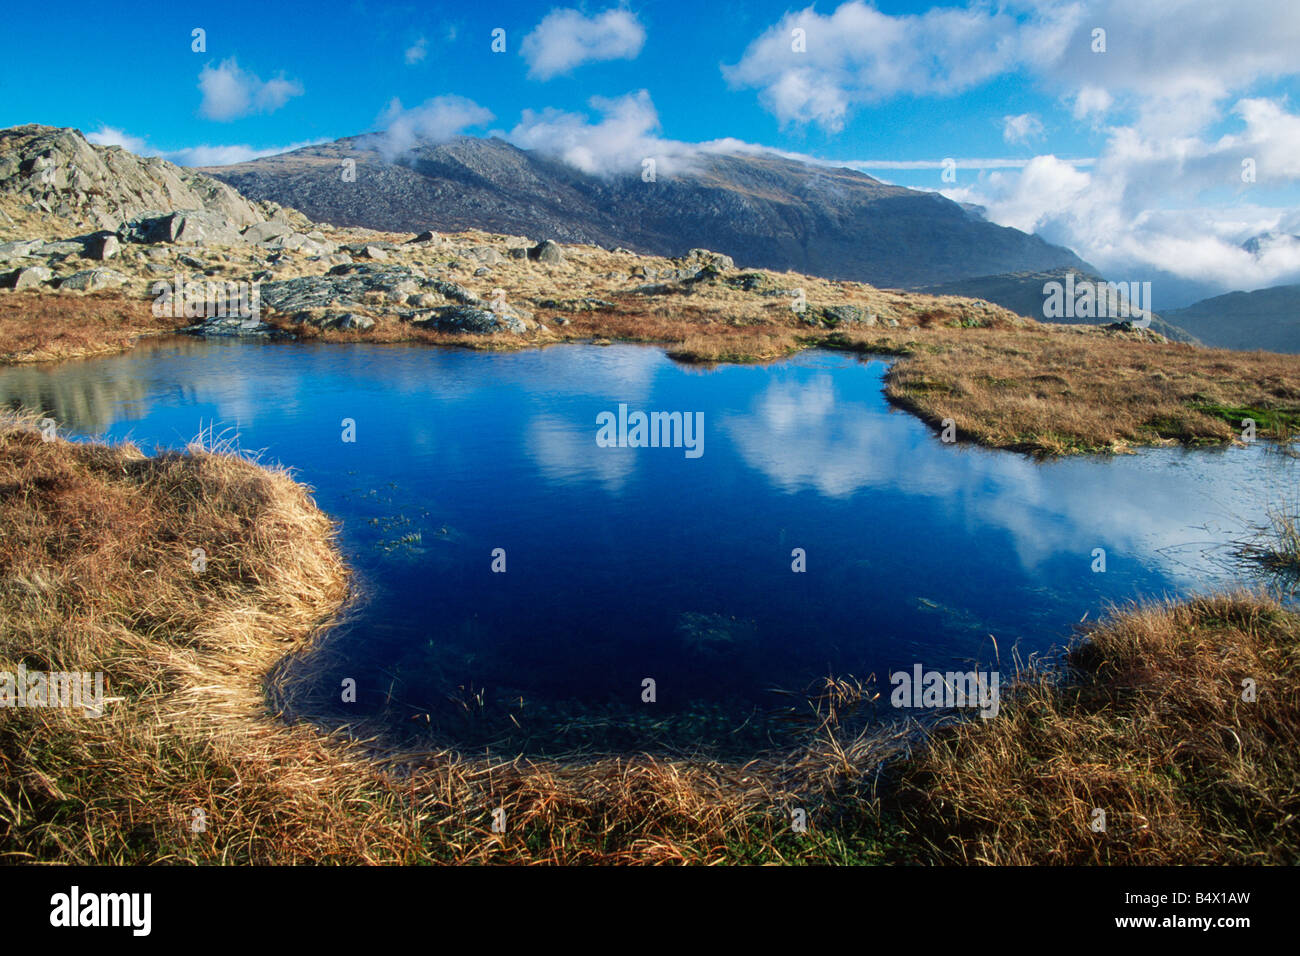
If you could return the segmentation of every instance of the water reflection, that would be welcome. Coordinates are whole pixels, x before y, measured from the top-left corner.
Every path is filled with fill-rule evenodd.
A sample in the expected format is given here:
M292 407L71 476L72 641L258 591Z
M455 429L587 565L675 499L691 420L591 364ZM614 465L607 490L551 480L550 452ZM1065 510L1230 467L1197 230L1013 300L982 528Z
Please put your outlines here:
M885 363L810 352L770 367L683 368L648 346L564 347L509 354L378 346L325 346L157 340L122 356L0 371L0 401L51 410L66 429L178 448L208 424L296 470L343 527L343 545L368 596L308 672L326 707L341 675L357 679L361 711L406 727L411 719L467 743L513 734L595 733L633 748L669 736L770 734L771 728L741 715L771 702L773 687L796 688L827 672L877 674L918 662L937 668L1019 644L1026 653L1064 641L1079 618L1135 596L1214 588L1233 581L1224 546L1296 485L1298 463L1259 446L1190 453L1162 448L1128 456L1039 463L1019 455L944 445L915 417L890 409L881 394ZM624 404L640 409L704 413L705 456L693 461L676 449L598 448L595 416ZM646 711L639 693L647 675L658 681L657 709ZM509 555L505 575L489 570L496 547ZM1091 552L1106 549L1107 573L1091 572ZM807 572L791 571L793 548L807 552ZM357 442L340 441L344 418L356 422Z

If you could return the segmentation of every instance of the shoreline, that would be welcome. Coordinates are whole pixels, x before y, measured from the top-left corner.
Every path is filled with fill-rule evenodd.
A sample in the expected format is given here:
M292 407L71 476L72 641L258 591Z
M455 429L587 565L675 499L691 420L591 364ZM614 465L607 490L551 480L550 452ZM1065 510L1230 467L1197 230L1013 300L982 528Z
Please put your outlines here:
M716 327L685 317L639 332L633 316L595 312L575 315L561 332L535 330L524 336L451 335L398 324L362 331L323 330L277 318L272 322L277 334L299 342L431 345L486 350L521 350L557 344L624 342L659 347L674 361L701 365L769 363L807 349L817 348L893 358L884 389L887 400L953 441L1049 458L1077 454L1117 454L1141 447L1214 447L1241 442L1245 418L1257 422L1257 436L1288 444L1300 433L1300 357L1261 352L1241 353L1150 340L1144 333L1083 326L1050 326L1028 322L956 329L945 325L826 331L785 326ZM0 353L0 366L93 357L131 350L139 338L192 333L190 320L145 320L143 301L102 293L75 298L43 293L0 294L0 334L16 322L39 322L21 314L33 302L46 314L75 307L67 322L82 325L81 341L64 342L56 322L45 321L51 341L35 344L20 358ZM84 342L84 312L100 321L99 339Z

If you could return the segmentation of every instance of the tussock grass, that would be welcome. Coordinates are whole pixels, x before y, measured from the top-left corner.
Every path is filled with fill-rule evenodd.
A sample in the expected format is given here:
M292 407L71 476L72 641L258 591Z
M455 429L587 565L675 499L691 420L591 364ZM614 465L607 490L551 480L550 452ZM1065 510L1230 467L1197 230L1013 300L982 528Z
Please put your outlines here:
M1048 672L1025 676L1004 700L997 720L966 722L941 732L902 772L896 798L905 827L918 838L911 856L931 862L1002 864L1297 864L1300 853L1300 618L1266 597L1245 593L1128 608L1094 629L1069 655L1074 669L1067 682ZM1256 681L1257 700L1243 701L1243 680ZM1105 832L1093 831L1094 809L1105 810Z

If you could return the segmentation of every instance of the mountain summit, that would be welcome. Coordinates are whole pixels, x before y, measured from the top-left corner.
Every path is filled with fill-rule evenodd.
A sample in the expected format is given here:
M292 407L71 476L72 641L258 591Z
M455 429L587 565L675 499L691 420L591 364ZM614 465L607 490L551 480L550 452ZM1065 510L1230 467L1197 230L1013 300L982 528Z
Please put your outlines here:
M418 147L389 162L380 135L351 137L241 164L202 170L238 189L243 195L296 208L318 221L390 231L459 231L472 228L607 246L624 246L645 254L678 255L693 246L725 252L745 265L868 282L879 287L910 288L990 274L1070 268L1095 271L1069 250L1012 228L996 226L937 194L890 185L851 169L816 165L769 153L697 153L688 170L647 183L638 173L607 177L586 174L559 160L495 139L459 138L445 144Z

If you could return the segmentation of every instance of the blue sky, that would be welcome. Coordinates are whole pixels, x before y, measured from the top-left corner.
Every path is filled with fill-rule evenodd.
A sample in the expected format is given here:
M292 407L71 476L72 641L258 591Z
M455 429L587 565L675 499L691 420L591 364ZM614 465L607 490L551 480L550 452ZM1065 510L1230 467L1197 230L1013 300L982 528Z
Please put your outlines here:
M947 98L900 96L864 108L841 130L831 132L817 124L783 123L760 103L753 89L731 88L721 68L739 62L750 42L796 7L780 2L725 0L721 3L651 2L628 8L644 28L644 42L636 58L591 62L547 79L532 78L520 48L523 40L556 5L523 2L390 4L367 2L322 2L295 10L273 4L240 2L191 8L161 6L137 17L123 14L101 4L75 3L60 7L59 48L75 69L46 72L50 49L15 30L0 40L5 92L0 125L34 121L92 131L111 126L167 152L200 145L240 145L263 149L374 130L393 97L412 107L441 94L469 97L493 113L496 120L467 130L476 133L512 129L524 109L590 111L591 96L615 97L643 89L650 91L665 138L693 142L729 137L829 158L905 160L954 156L1033 156L1031 149L1008 149L1002 136L1004 114L1051 110L1053 98L1007 79ZM199 73L230 59L263 82L282 75L303 89L274 111L218 120L202 115ZM1089 155L1098 140L1087 131L1060 129L1054 143L1063 154ZM918 14L941 5L884 1L875 5L887 15ZM492 29L506 29L506 54L491 52ZM193 27L206 29L206 52L191 51ZM937 173L896 177L941 184ZM406 50L423 50L423 58L407 63ZM610 7L593 4L585 9L596 15Z
M664 1L617 4L323 2L289 7L266 3L121 8L78 2L63 4L47 34L12 29L0 38L0 126L37 122L81 128L94 139L192 164L225 162L391 126L394 148L453 135L495 133L602 175L635 171L646 154L686 167L701 144L725 139L853 165L875 176L983 205L991 218L1069 245L1108 272L1170 274L1242 288L1300 279L1300 169L1300 5L1291 0L1060 0L940 3L882 0L802 5L762 0ZM1239 243L1258 234L1275 234L1261 254L1247 257ZM495 29L505 30L505 53L491 50ZM205 50L194 52L191 30L205 30ZM1252 182L1240 173L1245 159L1255 164ZM945 158L957 168L943 179Z

